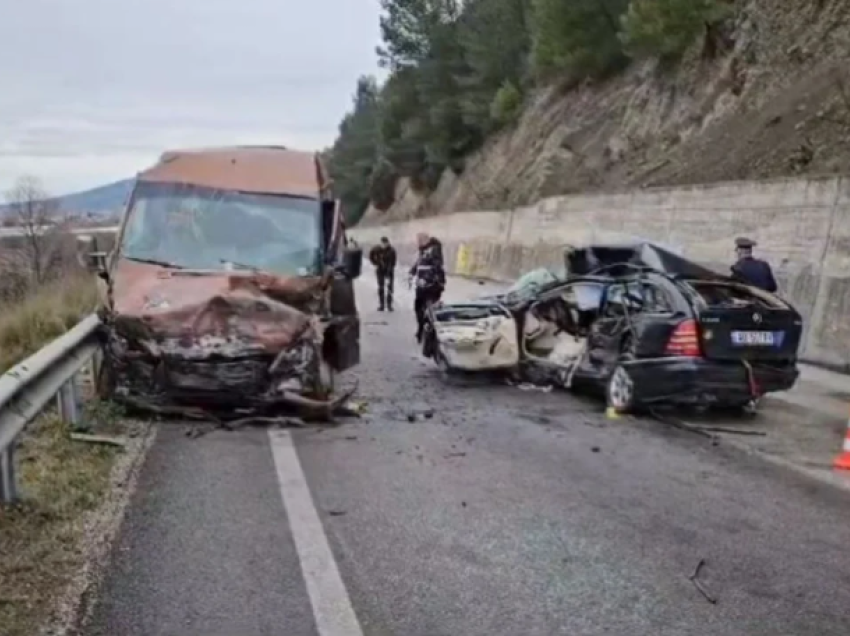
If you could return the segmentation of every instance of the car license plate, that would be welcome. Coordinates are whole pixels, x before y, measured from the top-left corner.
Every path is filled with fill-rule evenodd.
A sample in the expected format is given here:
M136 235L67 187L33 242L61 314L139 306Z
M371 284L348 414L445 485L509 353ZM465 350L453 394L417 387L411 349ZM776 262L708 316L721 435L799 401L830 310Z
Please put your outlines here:
M733 331L731 334L733 344L739 346L774 346L778 340L777 335L782 332L762 331Z

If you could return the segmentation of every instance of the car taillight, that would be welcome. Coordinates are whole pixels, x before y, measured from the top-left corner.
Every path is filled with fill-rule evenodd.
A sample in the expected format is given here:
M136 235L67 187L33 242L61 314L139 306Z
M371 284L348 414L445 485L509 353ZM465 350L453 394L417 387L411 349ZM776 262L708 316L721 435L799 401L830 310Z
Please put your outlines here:
M696 320L686 320L679 323L671 335L666 348L666 354L671 356L694 357L700 357L701 353L698 335L698 328Z

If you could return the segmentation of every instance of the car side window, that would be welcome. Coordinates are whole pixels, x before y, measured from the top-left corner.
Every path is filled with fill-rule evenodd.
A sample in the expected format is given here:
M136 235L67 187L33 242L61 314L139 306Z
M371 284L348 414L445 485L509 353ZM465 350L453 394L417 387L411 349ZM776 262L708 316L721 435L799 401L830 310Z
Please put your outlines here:
M607 289L604 306L602 314L602 318L615 318L625 316L627 312L633 311L633 306L637 304L629 296L626 284L622 283L615 283L610 285Z
M673 313L673 307L668 294L660 287L652 283L643 282L642 285L642 297L644 301L643 311L647 313Z
M630 281L626 283L614 283L608 289L606 303L603 315L607 317L619 317L627 314L644 313L668 313L672 311L672 306L666 293L657 285L643 281Z

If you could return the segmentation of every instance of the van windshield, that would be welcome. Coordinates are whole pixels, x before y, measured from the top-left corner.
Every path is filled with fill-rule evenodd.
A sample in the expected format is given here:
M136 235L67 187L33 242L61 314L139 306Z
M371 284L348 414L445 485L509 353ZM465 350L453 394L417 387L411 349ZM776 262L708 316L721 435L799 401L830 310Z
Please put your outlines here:
M285 275L309 275L317 272L320 264L321 240L320 227L321 217L319 200L286 196L235 192L183 184L139 182L136 187L122 242L122 256L126 258L161 262L188 269L220 270L249 267Z

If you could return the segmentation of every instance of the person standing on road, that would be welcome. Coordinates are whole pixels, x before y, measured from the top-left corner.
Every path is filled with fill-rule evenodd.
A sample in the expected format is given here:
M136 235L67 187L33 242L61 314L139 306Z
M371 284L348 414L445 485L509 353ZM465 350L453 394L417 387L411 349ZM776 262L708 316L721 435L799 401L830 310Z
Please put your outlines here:
M770 293L774 293L778 290L778 286L769 263L753 256L753 249L756 245L755 241L742 237L735 240L737 261L731 268L733 278L742 282L759 288Z
M417 259L409 272L416 286L414 307L417 323L416 339L418 343L422 341L426 310L429 305L439 301L445 288L446 281L441 241L423 232L416 235L419 251Z
M369 258L375 268L378 287L379 305L379 311L384 311L385 307L388 311L393 312L394 278L394 274L397 258L396 252L387 237L382 237L379 244L370 249Z

